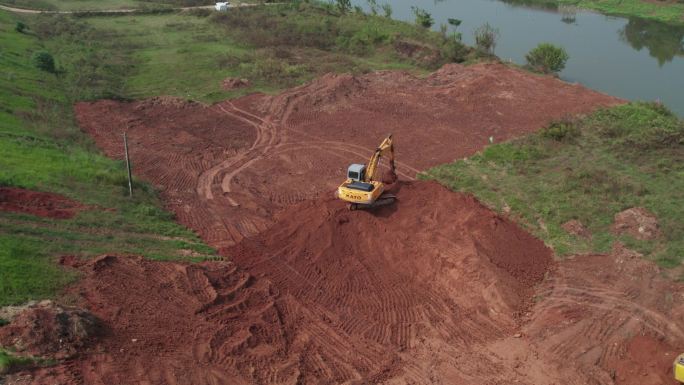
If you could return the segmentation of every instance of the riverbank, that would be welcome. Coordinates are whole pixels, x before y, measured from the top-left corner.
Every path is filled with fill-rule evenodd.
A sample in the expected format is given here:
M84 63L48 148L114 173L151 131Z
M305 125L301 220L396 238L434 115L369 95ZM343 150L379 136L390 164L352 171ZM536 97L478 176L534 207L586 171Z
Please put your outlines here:
M512 4L529 5L536 5L554 9L566 7L586 9L596 11L608 15L630 17L635 17L662 22L674 25L684 25L684 1L634 0L503 0L504 2Z

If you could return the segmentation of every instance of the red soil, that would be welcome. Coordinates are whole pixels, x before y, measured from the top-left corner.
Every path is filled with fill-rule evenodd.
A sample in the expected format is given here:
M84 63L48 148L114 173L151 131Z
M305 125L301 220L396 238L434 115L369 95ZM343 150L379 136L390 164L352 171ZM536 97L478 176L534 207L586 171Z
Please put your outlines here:
M538 289L539 302L529 316L530 321L523 330L529 337L529 342L548 362L571 367L578 373L589 379L578 383L635 385L678 384L673 380L672 365L677 355L684 352L684 285L665 278L663 272L651 262L643 260L641 256L618 245L609 255L579 256L559 264L558 271Z
M75 354L82 349L97 332L97 322L89 313L76 309L67 309L57 306L50 301L45 301L39 304L29 307L17 315L9 325L0 328L0 346L11 348L16 353L33 356L55 359L67 358Z
M104 322L106 333L84 358L69 364L73 381L79 378L88 383L171 383L186 384L235 383L341 383L347 381L371 382L392 378L421 383L434 374L448 383L465 384L464 378L503 379L500 372L480 373L480 366L496 362L481 351L482 344L511 335L517 328L516 318L529 306L533 285L542 281L552 262L550 250L512 223L495 215L471 197L452 193L434 182L403 184L398 192L400 204L373 212L350 212L333 197L302 203L283 212L280 223L256 238L224 251L234 262L186 265L110 256L81 264L85 278L72 290L81 294L88 309Z
M76 105L79 122L111 157L122 157L121 132L128 130L135 173L160 186L168 207L232 262L209 262L196 265L154 262L136 258L104 257L79 266L85 277L72 290L105 325L105 334L80 359L32 373L33 384L59 379L59 383L236 384L264 383L523 384L605 384L637 384L628 370L658 368L651 380L666 380L661 357L645 357L639 349L683 349L684 289L665 280L651 264L620 254L580 258L554 266L549 249L517 226L486 209L471 197L453 193L431 182L397 183L398 204L372 212L348 212L331 194L350 162L364 162L385 134L395 133L401 179L412 180L418 170L474 153L493 136L496 142L535 130L551 120L620 101L578 86L496 65L467 66L448 66L423 80L397 72L381 72L358 77L330 75L277 96L254 95L209 106L167 98L134 103L103 101Z
M591 111L601 106L619 103L618 99L549 77L534 75L498 64L480 64L466 67L454 64L446 66L423 80L402 72L378 72L361 76L329 75L276 96L252 95L207 106L171 98L163 98L131 103L104 101L76 104L75 110L82 128L91 134L108 155L119 159L123 157L122 132L128 131L134 172L159 186L163 191L168 207L175 212L180 221L194 229L211 244L218 247L230 246L262 231L273 223L273 214L294 203L331 193L344 176L348 163L364 163L387 133L394 133L400 177L411 180L419 170L470 155L485 146L491 136L497 142L536 130L554 119Z
M40 192L17 188L4 187L0 187L0 211L6 211L24 213L44 217L60 219L69 219L85 208L82 204L58 194L44 192Z

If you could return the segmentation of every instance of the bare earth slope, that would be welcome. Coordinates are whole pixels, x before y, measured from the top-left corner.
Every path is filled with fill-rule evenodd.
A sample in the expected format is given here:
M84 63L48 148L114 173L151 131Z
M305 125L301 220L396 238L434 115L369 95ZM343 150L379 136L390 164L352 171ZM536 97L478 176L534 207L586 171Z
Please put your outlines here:
M70 364L62 375L66 383L83 379L87 383L211 384L216 383L327 383L393 381L401 383L427 383L432 378L456 384L505 380L502 371L483 371L484 366L503 368L501 361L487 353L486 344L513 334L518 326L517 319L529 307L533 284L540 283L552 264L551 253L545 246L512 223L493 214L471 197L455 194L432 182L401 185L398 195L402 202L398 209L387 208L376 213L348 212L342 203L327 197L300 204L284 212L278 225L242 245L223 252L236 261L193 265L154 262L141 259L107 256L91 262L76 263L86 276L73 290L84 298L84 305L107 325L98 345ZM399 229L415 229L410 236Z
M110 157L122 158L121 133L128 131L135 173L161 187L168 208L231 261L193 265L108 256L90 262L74 262L85 278L71 289L104 325L97 343L77 358L56 367L14 377L8 382L114 384L299 384L376 383L401 384L666 384L673 353L683 347L684 289L664 279L652 264L626 256L620 249L608 256L588 256L555 265L547 247L511 222L491 212L469 196L455 194L432 182L409 182L420 169L474 153L492 137L498 141L538 129L550 120L621 102L582 87L496 65L484 64L467 67L450 65L422 80L394 71L357 76L331 75L275 96L255 95L207 106L166 97L132 103L101 101L76 105L78 120ZM401 182L394 186L399 204L372 212L349 212L331 194L350 162L364 162L378 142L390 131L396 136Z

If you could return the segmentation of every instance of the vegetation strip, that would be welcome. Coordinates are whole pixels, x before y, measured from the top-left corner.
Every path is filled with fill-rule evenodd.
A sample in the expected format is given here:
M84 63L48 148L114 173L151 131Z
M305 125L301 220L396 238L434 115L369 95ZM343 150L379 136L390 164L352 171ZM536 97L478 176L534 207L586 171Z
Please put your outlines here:
M552 124L538 133L522 139L492 145L474 157L430 169L421 177L437 180L457 191L470 192L499 212L510 213L555 249L560 256L579 253L608 251L614 241L619 240L665 267L678 267L684 259L684 210L680 203L684 197L684 123L659 104L633 103L603 110L577 121L563 121ZM637 240L627 235L616 235L611 229L616 214L631 207L644 207L658 217L662 235L654 240ZM590 237L573 236L561 227L570 220L577 220L589 230Z

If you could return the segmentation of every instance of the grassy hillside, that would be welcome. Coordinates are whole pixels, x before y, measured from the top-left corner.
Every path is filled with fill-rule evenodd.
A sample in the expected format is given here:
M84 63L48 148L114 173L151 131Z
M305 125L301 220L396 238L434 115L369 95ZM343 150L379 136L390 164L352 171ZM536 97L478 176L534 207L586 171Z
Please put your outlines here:
M684 124L663 107L655 104L634 103L600 111L577 122L558 122L529 137L507 143L495 144L469 159L431 169L422 177L435 179L456 190L470 192L498 211L508 211L554 248L559 255L593 251L607 251L614 240L618 239L664 266L671 267L679 266L684 259L684 182ZM655 241L639 241L626 236L616 237L610 230L615 213L634 206L645 207L658 216L663 235ZM593 234L591 240L570 236L560 226L571 219L579 219Z
M171 215L162 209L160 201L151 187L136 181L134 200L125 195L126 177L123 164L100 155L86 136L77 127L72 114L71 102L89 92L87 87L79 91L72 83L78 74L54 74L38 70L32 63L32 54L45 48L33 33L19 33L14 30L17 19L12 14L0 12L0 92L0 184L63 194L82 203L113 210L105 212L99 209L85 211L70 220L45 219L27 215L0 212L0 305L21 302L28 299L50 297L64 284L74 279L73 275L62 270L54 261L57 256L66 254L88 256L111 252L145 255L152 258L181 258L190 253L200 258L213 256L214 252L199 241L195 235L175 223ZM105 76L102 84L112 80ZM80 75L87 75L85 68Z
M205 5L214 3L210 0L112 0L0 0L0 5L4 5L18 8L53 11L82 11L86 10L90 11L124 9L139 9L162 8L185 6Z
M121 97L140 98L164 94L210 102L257 91L272 92L306 82L326 72L363 72L382 69L402 69L420 72L436 68L447 61L464 60L473 53L458 42L446 39L434 32L389 19L354 13L342 16L325 6L303 4L236 9L224 14L202 11L155 15L133 15L114 17L96 17L79 20L92 34L108 36L116 41L100 46L101 55L118 57L124 51L128 57L121 63L136 63L126 70L124 87L116 91ZM413 58L402 55L394 46L399 41L422 47L428 57ZM227 77L247 78L252 86L236 91L223 91L220 84ZM43 23L73 24L73 19L61 17L45 17ZM59 36L53 39L60 51L65 45ZM71 61L70 57L59 54L63 62ZM104 39L95 37L98 44Z
M72 106L75 101L103 98L139 98L167 94L209 102L248 92L261 91L271 92L298 84L328 71L361 72L379 69L405 69L421 73L450 60L465 60L472 52L457 41L422 28L380 17L354 13L342 15L327 5L296 4L245 9L222 15L201 11L161 14L84 17L57 15L16 15L0 11L0 152L0 185L59 193L93 207L68 220L45 219L27 215L0 212L0 305L54 296L59 289L76 278L59 267L55 261L61 255L91 256L105 253L134 254L163 259L189 258L194 260L214 257L214 252L189 231L175 223L150 186L136 180L134 199L126 197L126 176L123 163L103 157L74 121ZM32 58L41 50L55 56L55 73L38 70ZM250 79L251 86L237 91L221 90L221 81L230 76ZM408 56L396 48L399 41L402 47L418 47L419 56ZM29 27L21 33L14 29L20 20ZM283 33L295 38L285 42Z

